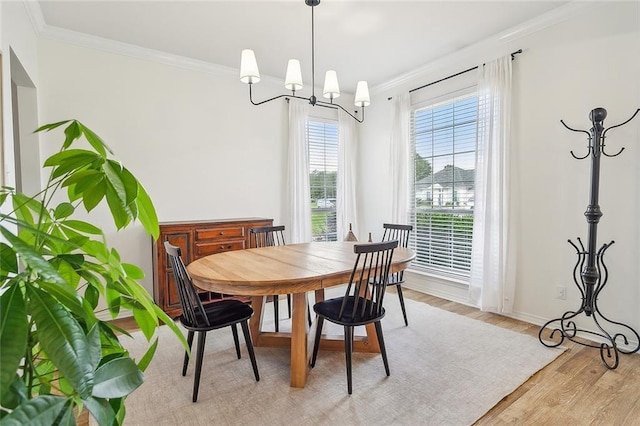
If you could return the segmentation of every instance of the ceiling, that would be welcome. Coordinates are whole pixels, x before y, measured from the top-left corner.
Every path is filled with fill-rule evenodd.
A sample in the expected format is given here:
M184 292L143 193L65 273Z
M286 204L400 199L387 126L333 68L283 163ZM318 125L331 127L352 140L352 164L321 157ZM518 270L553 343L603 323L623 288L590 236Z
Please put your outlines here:
M257 1L240 0L226 1L79 1L41 0L39 3L46 26L70 30L232 68L239 68L241 49L248 48L254 49L262 76L272 76L283 80L288 59L295 58L301 60L305 85L311 82L311 9L303 0ZM357 80L367 80L371 88L426 65L435 60L533 19L567 3L563 1L433 1L324 0L315 9L315 49L316 85L323 83L325 70L332 69L337 71L342 91L354 93Z

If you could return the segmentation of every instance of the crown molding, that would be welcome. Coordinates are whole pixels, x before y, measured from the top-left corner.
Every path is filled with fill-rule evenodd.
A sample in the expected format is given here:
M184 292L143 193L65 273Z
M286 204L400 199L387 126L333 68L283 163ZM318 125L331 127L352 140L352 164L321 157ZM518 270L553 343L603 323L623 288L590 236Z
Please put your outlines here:
M107 52L181 68L213 74L236 77L240 74L238 69L169 53L87 34L57 27L46 24L38 1L32 0L23 0L26 9L36 33L41 38L67 43L86 48ZM270 76L263 75L262 81L280 84L281 80Z
M371 88L371 94L384 92L411 82L424 75L438 70L450 65L465 63L465 58L477 56L477 53L492 47L503 50L505 55L510 52L509 45L517 40L562 22L577 15L598 3L574 0L566 4L530 20L524 22L507 30L468 46L453 53L437 59L426 65Z
M238 75L238 70L228 67L169 53L95 36L83 33L51 26L45 24L39 34L41 38L64 42L86 48L122 55L135 58L202 72L226 75Z
M29 17L33 26L34 31L38 34L42 31L46 24L38 1L34 0L23 0L23 3Z

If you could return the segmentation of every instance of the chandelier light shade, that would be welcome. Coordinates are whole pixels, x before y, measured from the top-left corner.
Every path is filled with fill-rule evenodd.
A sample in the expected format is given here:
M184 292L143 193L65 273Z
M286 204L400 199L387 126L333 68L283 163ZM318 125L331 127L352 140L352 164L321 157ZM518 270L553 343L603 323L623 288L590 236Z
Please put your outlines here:
M358 81L357 86L355 97L355 106L360 107L365 107L370 105L370 98L369 94L368 85L366 81Z
M285 88L294 92L303 88L302 76L301 71L301 66L299 60L295 59L289 59L288 63L285 80Z
M326 72L323 93L324 97L332 100L339 97L340 93L336 70L330 70Z
M253 50L247 49L243 49L241 56L241 65L240 78L243 83L251 84L260 82L260 74L258 68L256 59Z
M305 4L311 7L311 37L312 41L311 62L311 94L309 98L296 95L296 91L302 90L303 85L300 61L291 58L288 63L285 79L285 88L293 93L276 96L256 103L252 97L252 86L260 81L260 75L254 52L250 49L243 50L241 55L240 76L241 82L249 85L249 97L252 105L260 105L282 97L308 100L311 105L343 110L358 122L364 122L364 108L370 105L370 99L367 82L360 80L357 84L354 105L360 109L360 119L357 115L358 111L353 114L340 105L332 102L341 95L336 70L330 70L326 72L323 93L324 98L329 98L329 102L318 100L315 95L315 34L314 12L315 6L320 5L320 0L305 0Z

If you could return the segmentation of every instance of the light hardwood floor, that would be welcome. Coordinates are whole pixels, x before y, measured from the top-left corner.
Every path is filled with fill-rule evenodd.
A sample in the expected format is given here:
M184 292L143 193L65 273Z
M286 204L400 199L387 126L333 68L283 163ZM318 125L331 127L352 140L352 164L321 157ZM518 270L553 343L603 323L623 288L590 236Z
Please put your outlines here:
M621 355L619 366L614 370L609 370L601 363L599 350L566 341L562 344L569 348L548 366L538 372L511 394L506 397L474 424L477 425L504 425L508 424L523 425L609 425L640 425L640 354ZM403 294L407 298L468 317L511 330L537 337L539 326L499 315L480 311L474 308L418 292L403 288ZM135 322L126 319L118 321L121 327L131 330L135 329Z
M598 349L587 347L565 340L563 346L569 347L566 351L546 367L538 372L511 394L503 399L475 424L478 425L503 425L507 424L530 425L640 425L640 354L621 355L619 366L614 370L607 369L601 362ZM533 336L537 338L539 326L495 314L482 312L477 309L414 291L403 289L403 294L411 299L474 319Z

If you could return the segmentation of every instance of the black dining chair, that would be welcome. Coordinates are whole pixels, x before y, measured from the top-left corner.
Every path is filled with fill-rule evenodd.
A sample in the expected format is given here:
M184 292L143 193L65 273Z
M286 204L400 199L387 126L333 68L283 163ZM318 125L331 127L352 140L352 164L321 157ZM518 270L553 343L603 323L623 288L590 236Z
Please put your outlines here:
M252 228L249 230L250 236L250 247L254 247L256 248L274 246L285 245L284 232L285 226L281 225L279 226L268 226L256 228ZM274 307L274 313L275 331L279 332L279 295L270 296ZM291 316L291 295L287 293L287 300L289 319Z
M345 353L346 361L348 394L352 394L352 368L353 334L354 327L374 323L387 377L390 373L380 320L386 315L383 303L394 250L398 245L398 241L388 241L386 242L354 245L354 252L357 256L344 296L319 302L314 305L314 310L318 316L311 367L315 366L320 342L324 319L344 327Z
M182 313L179 319L182 325L188 330L187 341L189 348L191 349L195 332L198 333L195 374L192 398L193 403L197 401L204 351L206 336L208 331L230 326L233 334L237 358L241 358L237 327L237 323L241 324L245 340L252 365L256 381L260 380L253 346L248 325L248 321L253 314L253 309L248 305L238 300L229 299L223 300L203 306L201 301L182 260L180 248L172 245L166 240L164 246L170 260L182 309ZM185 351L182 373L185 377L190 357L188 352Z
M393 224L383 223L384 232L382 241L398 240L399 246L407 249L410 233L414 227L411 225ZM391 274L388 280L388 285L396 286L398 296L400 303L405 324L405 326L408 326L408 322L402 290L402 285L404 282L404 270L402 271Z
M249 229L250 237L250 246L256 248L274 246L286 245L284 235L285 227L283 224L278 226L268 226ZM275 331L279 332L279 295L271 295L274 307L274 313ZM291 318L292 313L291 308L291 294L287 294L288 317ZM308 319L310 325L311 321L310 311L308 313Z

